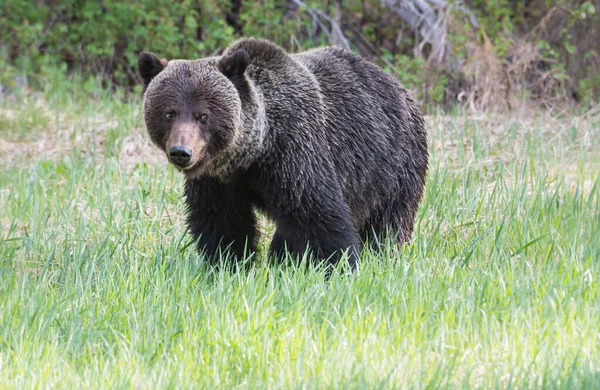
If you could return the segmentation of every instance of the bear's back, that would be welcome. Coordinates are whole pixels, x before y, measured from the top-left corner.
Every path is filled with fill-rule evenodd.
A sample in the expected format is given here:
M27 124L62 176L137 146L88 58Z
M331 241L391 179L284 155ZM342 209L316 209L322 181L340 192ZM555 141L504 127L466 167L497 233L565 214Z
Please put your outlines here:
M366 213L355 217L360 220L378 206L378 201L388 198L408 184L409 171L424 171L427 164L426 135L423 125L421 112L407 90L395 79L377 66L342 48L328 47L291 55L293 59L306 67L315 77L319 84L329 123L326 134L329 141L336 169L344 184L345 197L353 209Z
M269 130L264 145L271 145L268 151L294 150L303 145L309 150L324 150L332 162L346 201L353 211L353 218L358 226L375 213L381 212L382 203L402 192L408 204L421 195L422 183L417 183L415 178L424 174L427 164L427 147L422 115L415 102L397 80L372 63L342 48L326 47L290 55L271 43L260 39L249 38L240 40L229 48L225 54L230 54L243 47L249 54L250 64L246 73L254 86L259 90ZM276 161L272 166L278 166L276 153L263 153L263 161Z

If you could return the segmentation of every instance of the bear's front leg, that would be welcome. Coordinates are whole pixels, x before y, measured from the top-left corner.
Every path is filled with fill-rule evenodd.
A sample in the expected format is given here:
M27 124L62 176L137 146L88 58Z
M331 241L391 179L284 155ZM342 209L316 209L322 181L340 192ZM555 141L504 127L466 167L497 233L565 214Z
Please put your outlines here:
M278 221L277 226L278 226L270 246L270 255L280 259L285 255L286 250L293 255L300 257L304 255L308 251L309 254L318 258L328 260L330 264L336 265L341 257L344 251L348 251L348 262L353 269L357 260L357 254L360 244L358 237L354 228L341 220L334 224L329 225L315 224L308 224L302 223L294 218L287 218Z
M186 201L188 208L188 215L187 219L189 231L197 242L197 248L207 256L212 265L218 265L221 256L229 252L238 260L255 252L258 233L256 225L256 219L251 202L247 197L245 191L236 184L225 184L213 177L203 177L187 181L185 188Z
M292 137L280 137L272 146L274 153L270 158L263 160L258 177L262 178L259 189L264 197L265 208L277 227L270 249L270 254L279 258L286 250L295 256L302 256L308 249L312 256L328 260L330 264L337 264L344 251L348 251L350 265L354 267L360 245L359 235L352 221L352 216L350 208L344 197L333 163L326 150L321 152L321 145L315 136L319 131L308 126L297 128L308 133L303 136L295 131Z
M354 267L357 259L357 252L361 246L359 236L351 220L349 207L340 195L336 198L322 188L317 192L308 192L299 197L297 202L282 202L273 216L277 226L270 248L270 254L281 259L286 250L296 256L302 256L308 249L310 254L320 259L326 259L331 264L337 264L344 251L348 251L350 267Z

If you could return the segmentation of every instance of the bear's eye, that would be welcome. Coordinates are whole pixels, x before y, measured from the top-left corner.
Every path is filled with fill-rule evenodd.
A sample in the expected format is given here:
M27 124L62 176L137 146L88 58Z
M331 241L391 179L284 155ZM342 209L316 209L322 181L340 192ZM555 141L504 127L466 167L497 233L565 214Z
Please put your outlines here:
M207 119L207 114L199 114L201 115L197 115L197 120L198 120L203 123L206 123Z
M172 120L173 119L175 115L174 112L169 112L166 114L166 118L169 120Z

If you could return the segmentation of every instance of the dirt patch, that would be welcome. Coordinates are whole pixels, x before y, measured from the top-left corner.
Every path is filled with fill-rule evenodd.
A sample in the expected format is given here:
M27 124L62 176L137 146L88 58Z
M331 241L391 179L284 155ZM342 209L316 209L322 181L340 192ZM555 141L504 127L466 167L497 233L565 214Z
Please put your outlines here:
M562 157L571 157L580 153L589 154L592 158L600 146L600 109L581 115L574 115L563 112L532 112L527 110L515 111L512 115L492 113L482 113L466 115L444 115L426 116L426 122L431 148L441 166L460 169L474 165L491 166L500 162L508 163L513 162L523 163L531 157L543 163L550 163Z
M433 154L432 161L450 169L462 170L474 167L493 167L500 162L505 163L523 162L532 157L552 168L550 158L555 148L593 154L600 146L600 107L582 115L573 115L562 111L550 110L542 113L524 109L516 109L510 114L477 112L469 114L447 115L443 114L426 116L426 126L429 133L430 147ZM31 126L37 126L34 133L25 139L2 138L11 129L0 129L0 158L3 166L12 166L23 163L24 159L57 160L74 153L85 156L93 154L95 159L116 158L121 166L128 169L139 164L166 165L167 160L163 152L152 144L144 128L140 109L116 117L107 111L77 112L51 109L43 99L38 99L19 109L0 108L0 115L5 121L0 126L9 126L9 122L17 121L21 127L20 131L29 126L27 117L23 117L22 112L32 113ZM532 139L536 140L538 150L524 150L532 143ZM33 116L50 118L50 120L36 120Z
M165 154L156 146L150 141L149 137L145 134L145 130L141 128L136 128L122 140L120 153L119 156L119 162L123 167L128 168L135 166L142 163L162 165L166 165L168 161Z
M5 120L0 125L5 127L0 129L0 159L5 167L20 165L25 160L58 160L68 155L94 156L98 161L108 157L116 157L123 168L129 168L141 163L154 164L165 164L167 160L162 152L150 142L143 127L131 127L132 117L116 117L104 112L75 114L70 111L57 113L52 111L44 100L37 100L24 110L33 113L29 116L16 109L4 108L0 109L0 118ZM47 118L43 121L35 120L33 116ZM142 120L136 116L133 121L137 122Z

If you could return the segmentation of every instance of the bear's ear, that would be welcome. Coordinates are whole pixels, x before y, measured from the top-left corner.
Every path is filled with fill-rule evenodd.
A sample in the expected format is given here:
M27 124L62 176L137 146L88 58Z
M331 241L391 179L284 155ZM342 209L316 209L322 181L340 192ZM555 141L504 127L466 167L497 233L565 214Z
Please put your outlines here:
M221 72L227 77L230 78L243 75L250 61L249 56L247 52L244 48L240 48L234 53L230 55L222 56L219 62L218 67Z
M138 69L144 81L144 86L147 87L153 78L161 72L167 65L167 60L165 59L159 60L157 56L150 52L142 52L139 57L138 64Z

